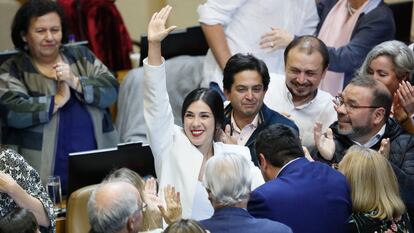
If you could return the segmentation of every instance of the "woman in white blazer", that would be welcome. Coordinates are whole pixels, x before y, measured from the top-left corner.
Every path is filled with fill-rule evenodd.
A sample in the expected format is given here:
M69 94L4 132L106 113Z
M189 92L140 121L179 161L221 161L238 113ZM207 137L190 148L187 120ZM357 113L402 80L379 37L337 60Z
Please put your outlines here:
M175 125L166 87L165 62L161 55L161 42L176 26L165 28L165 23L171 10L171 6L166 6L159 12L154 13L148 25L148 57L144 61L144 114L147 131L147 137L153 153L157 177L160 184L160 193L167 184L175 186L176 190L180 192L183 212L181 217L199 220L211 217L214 211L208 199L208 195L201 182L204 172L205 163L213 155L218 156L225 152L233 152L250 159L250 153L247 147L235 145L229 145L213 141L221 130L224 116L222 99L215 91L203 88L196 89L186 96L183 105L182 112L183 128ZM251 172L253 180L252 189L264 183L260 170L251 163Z

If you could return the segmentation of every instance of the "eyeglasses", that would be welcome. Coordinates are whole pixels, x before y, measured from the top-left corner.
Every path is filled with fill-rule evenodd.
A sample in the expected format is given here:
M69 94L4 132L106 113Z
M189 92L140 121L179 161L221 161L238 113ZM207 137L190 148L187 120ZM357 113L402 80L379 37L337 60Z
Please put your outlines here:
M148 203L143 202L140 208L139 206L138 209L135 211L138 212L140 211L145 212L146 210L148 205L146 204Z
M363 106L346 103L344 101L342 97L340 96L335 96L334 103L337 107L344 105L346 110L348 111L352 110L351 111L355 109L368 108L374 109L375 108L379 108L382 106Z

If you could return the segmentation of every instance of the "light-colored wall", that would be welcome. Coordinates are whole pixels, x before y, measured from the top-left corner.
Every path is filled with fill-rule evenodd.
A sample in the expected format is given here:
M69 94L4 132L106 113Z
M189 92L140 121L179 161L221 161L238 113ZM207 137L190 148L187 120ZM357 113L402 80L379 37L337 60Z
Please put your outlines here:
M191 26L198 25L198 21L197 8L199 4L205 2L205 0L117 0L116 4L123 18L131 37L135 40L139 40L141 35L142 34L146 33L147 24L150 18L155 11L157 11L167 4L172 5L173 9L167 25L175 25L179 28L185 28Z
M10 29L13 18L15 14L20 6L21 5L17 2L13 0L0 0L0 9L1 7L0 14L0 51L11 49L14 47L10 37Z

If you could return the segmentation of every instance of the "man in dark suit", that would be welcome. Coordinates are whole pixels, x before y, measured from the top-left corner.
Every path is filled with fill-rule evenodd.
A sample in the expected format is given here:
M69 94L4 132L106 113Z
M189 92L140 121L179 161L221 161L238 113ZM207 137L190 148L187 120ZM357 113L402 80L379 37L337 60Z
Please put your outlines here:
M288 225L295 233L346 232L346 224L351 211L351 204L349 187L344 176L330 167L319 162L310 162L304 156L299 137L291 128L279 124L275 124L262 131L257 137L255 146L263 176L267 182L252 192L248 204L248 210L251 216L271 219Z
M214 214L210 219L199 221L201 225L212 233L225 233L229 232L246 233L254 232L267 233L292 233L292 230L287 226L278 222L273 221L266 219L257 219L253 217L246 211L247 203L249 197L251 184L250 165L248 159L237 154L229 153L222 156L214 156L207 161L203 182L209 194L209 198L215 210Z

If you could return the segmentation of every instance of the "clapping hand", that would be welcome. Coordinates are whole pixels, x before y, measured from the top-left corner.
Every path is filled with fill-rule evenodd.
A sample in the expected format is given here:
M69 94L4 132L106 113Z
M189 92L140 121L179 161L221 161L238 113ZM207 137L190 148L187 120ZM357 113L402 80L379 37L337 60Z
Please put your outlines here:
M322 133L322 125L320 122L316 122L314 126L314 138L315 144L319 152L324 159L328 160L332 160L335 150L335 143L334 143L332 130L329 127L327 130L326 135Z
M399 99L400 104L406 113L410 118L414 113L414 87L407 81L402 81L399 85L399 87L396 93Z
M378 152L384 156L384 157L388 159L389 158L390 148L390 142L389 138L385 138L381 140L381 144L380 148Z
M180 193L175 191L175 187L171 186L172 185L167 185L164 189L164 194L166 205L167 208L161 205L158 206L164 219L167 224L170 224L177 221L181 218L182 214L182 210L180 198Z
M237 139L236 137L231 135L231 128L230 124L227 124L224 131L220 129L219 136L220 137L218 137L220 141L226 144L237 144Z

